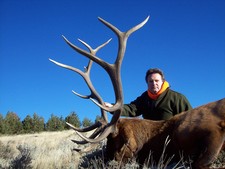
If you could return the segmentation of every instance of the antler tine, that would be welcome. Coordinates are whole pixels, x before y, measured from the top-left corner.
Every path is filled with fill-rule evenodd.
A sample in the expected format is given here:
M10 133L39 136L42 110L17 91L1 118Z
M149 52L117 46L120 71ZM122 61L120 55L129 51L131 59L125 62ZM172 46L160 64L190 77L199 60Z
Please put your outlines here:
M134 32L142 27L146 24L150 17L149 15L144 21L130 29L131 30L127 31L127 34L128 36Z
M67 39L67 38L63 36L63 38L69 46L82 55L86 56L87 57L91 60L95 62L100 65L106 65L106 62L105 62L101 59L93 54L86 51L78 47L73 44L68 40Z
M114 32L117 36L122 36L120 35L124 32L122 32L113 25L110 23L106 21L100 17L98 17L99 20ZM149 15L146 19L139 24L135 26L129 30L124 33L127 34L129 36L130 34L144 26L147 22L149 20L150 16Z
M122 62L126 47L126 42L128 37L134 32L142 27L146 24L150 17L149 15L146 19L139 24L137 25L125 32L122 32L113 25L103 19L99 17L98 18L99 20L114 32L118 38L119 42L119 52L117 56L116 62ZM120 64L122 63L117 63Z
M106 125L102 124L99 120L95 125L85 128L79 129L81 128L77 128L71 124L66 122L66 124L70 126L73 130L80 132L85 132L90 131L90 129L92 130L96 128L98 128L88 137L91 139L93 139L101 133L104 129L104 126ZM84 144L89 143L85 140L81 141L75 140L71 140L75 143L80 144Z
M86 77L85 73L78 69L68 65L60 63L52 59L49 59L50 61L59 66L70 70L75 72L79 74L85 79ZM82 95L74 91L72 91L73 93L80 97L84 99L90 99L90 95Z
M73 93L79 97L83 98L84 99L90 99L90 94L89 96L85 95L82 95L72 90Z
M77 131L75 131L80 137L89 143L98 143L105 139L113 130L114 132L114 127L113 125L109 125L105 127L105 130L101 133L99 137L93 139L89 138L86 137Z
M101 45L96 48L97 49L92 49L88 44L83 41L79 39L77 39L89 49L90 53L92 53L92 50L96 52L95 53L109 43L112 39L111 37L110 39Z
M97 49L92 49L88 44L80 39L77 39L88 48L91 54L95 55L97 52L99 50L109 43L112 39L111 37L110 39L101 45L96 48ZM90 60L89 61L87 68L87 71L89 71L91 66L93 62L94 61Z
M50 61L59 66L73 71L81 75L82 77L83 72L80 70L71 66L64 64L61 63L49 58Z
M94 124L91 126L89 126L85 128L78 128L67 122L65 123L73 129L73 130L81 132L87 132L92 130L96 128L101 126L101 123L98 122Z
M92 144L92 145L87 147L84 149L83 149L76 148L72 149L80 153L85 153L89 152L98 146L98 144ZM73 140L72 139L72 141L73 141Z
M89 136L89 139L93 139L97 137L95 136L98 136L103 130L104 129L100 127L96 129L94 133ZM80 141L76 140L74 140L72 141L78 144L85 144L90 143L85 140ZM75 129L75 131L76 131L76 130Z

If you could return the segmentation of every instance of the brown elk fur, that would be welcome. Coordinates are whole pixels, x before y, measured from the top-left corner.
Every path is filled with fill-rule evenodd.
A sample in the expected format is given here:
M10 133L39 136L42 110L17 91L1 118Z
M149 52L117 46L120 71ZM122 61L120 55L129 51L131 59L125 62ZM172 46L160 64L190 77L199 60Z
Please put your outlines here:
M82 144L91 143L98 143L107 137L108 138L106 151L109 157L119 160L123 159L125 161L129 158L137 157L140 163L144 163L145 159L149 156L149 152L152 151L154 159L157 161L161 155L163 150L165 140L169 135L170 142L166 149L166 153L169 157L175 154L175 159L180 157L178 152L182 151L184 155L193 158L195 168L206 168L215 160L220 150L225 148L224 139L225 141L225 99L205 105L200 107L180 114L175 116L169 120L165 121L156 121L136 119L119 119L123 102L123 96L121 79L120 74L121 65L125 52L128 37L134 32L141 28L149 20L149 15L145 20L125 32L121 31L111 24L103 19L99 18L100 21L109 28L117 35L119 48L115 62L111 64L96 56L96 52L107 44L108 44L111 39L94 49L93 49L86 43L81 40L78 40L87 47L90 53L87 52L73 44L64 37L63 37L67 44L76 51L89 59L88 65L85 67L85 71L82 71L77 68L57 62L51 59L50 61L61 67L68 69L77 73L82 76L91 92L91 94L84 96L75 92L73 93L84 99L90 99L100 107L104 123L98 122L86 128L78 129L70 124L66 123L75 130L85 141L80 141L72 140L76 143ZM104 105L103 100L94 87L90 78L90 73L93 62L97 63L100 66L107 72L111 80L116 98L116 103L110 108ZM96 129L94 133L88 138L87 138L79 132L85 132L93 130L91 129ZM106 112L116 112L113 116L112 121L108 123Z
M220 151L225 148L225 98L216 102L213 102L199 107L186 112L180 113L169 120L161 121L156 121L132 118L120 118L116 126L116 131L108 136L106 151L109 157L117 160L121 160L125 161L130 158L137 158L142 165L148 157L151 150L154 161L158 161L162 153L165 141L168 135L169 136L170 142L166 148L166 154L169 156L175 155L174 159L180 158L180 153L183 152L184 157L191 157L193 160L193 168L207 168L217 157Z

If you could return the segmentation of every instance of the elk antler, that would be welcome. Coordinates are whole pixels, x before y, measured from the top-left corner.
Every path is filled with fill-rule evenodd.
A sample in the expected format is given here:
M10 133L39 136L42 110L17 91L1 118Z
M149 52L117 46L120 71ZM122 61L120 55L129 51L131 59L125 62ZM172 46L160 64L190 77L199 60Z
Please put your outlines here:
M139 29L149 20L149 15L144 21L125 32L122 32L114 26L108 22L104 20L99 17L98 19L115 33L118 39L119 48L118 51L117 56L113 64L108 63L96 56L97 51L103 47L108 44L111 39L106 42L95 49L92 49L89 45L84 42L80 40L79 41L86 46L90 50L88 52L78 47L73 44L63 36L64 39L68 45L74 49L74 50L88 58L89 58L89 62L87 68L86 66L84 72L78 69L55 61L51 59L48 59L57 65L62 67L73 71L81 75L85 81L91 92L91 95L81 95L73 91L73 93L80 97L85 99L89 99L95 103L96 105L100 107L103 120L98 121L93 125L89 127L81 129L75 127L71 124L67 123L80 137L84 139L84 141L79 141L73 140L74 142L79 144L92 143L98 143L107 137L111 133L115 131L115 125L119 118L122 110L123 104L123 95L121 78L120 74L122 61L125 53L127 41L128 37L134 32ZM94 87L91 81L90 77L90 73L91 67L93 62L94 62L101 66L108 74L112 83L115 95L116 103L111 107L106 107L103 100ZM86 137L79 132L85 132L90 131L96 129L94 133L90 137ZM114 112L111 121L108 123L106 112Z

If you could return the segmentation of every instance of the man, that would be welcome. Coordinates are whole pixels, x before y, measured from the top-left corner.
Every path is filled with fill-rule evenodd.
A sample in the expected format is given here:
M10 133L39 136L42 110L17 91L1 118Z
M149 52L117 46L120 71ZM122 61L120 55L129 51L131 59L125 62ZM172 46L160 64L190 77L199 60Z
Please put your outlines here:
M154 69L149 69L146 73L145 79L148 87L148 90L144 92L144 93L129 104L124 104L122 114L120 115L124 116L133 117L142 115L144 119L159 120L164 120L169 119L175 115L184 111L186 111L192 108L189 102L185 96L180 93L177 92L170 89L169 84L165 79L163 72L160 69L156 68L152 68ZM105 103L106 106L110 107L113 106L109 103Z

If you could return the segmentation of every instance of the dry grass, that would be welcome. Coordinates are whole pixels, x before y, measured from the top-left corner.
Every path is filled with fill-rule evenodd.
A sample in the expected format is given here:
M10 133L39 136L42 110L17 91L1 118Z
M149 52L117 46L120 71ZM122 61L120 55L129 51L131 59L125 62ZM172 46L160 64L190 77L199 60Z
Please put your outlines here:
M45 132L38 134L17 135L13 136L4 136L0 137L0 168L9 168L15 160L19 160L21 155L21 151L27 150L25 156L30 157L32 161L27 165L33 168L42 169L49 168L47 169L56 168L77 168L81 156L77 153L72 150L75 145L70 140L74 137L74 133L71 129L67 131L59 132Z
M85 148L83 147L79 147L70 140L78 138L77 137L72 129L67 131L57 132L45 132L37 134L32 134L9 136L0 136L0 168L9 169L7 168L45 169L58 169L69 168L73 169L78 168L117 168L128 168L137 169L140 167L133 161L121 167L120 163L113 161L107 162L109 163L104 163L104 154L102 149L104 149L104 142L101 146L100 144L100 148L91 153L87 154L83 157L78 153L72 150L75 148ZM222 166L225 167L225 153L220 156L220 157L215 164L220 167ZM150 168L158 168L151 164L149 164ZM167 168L163 164L161 168ZM175 163L175 167L171 168L177 168ZM149 163L152 163L150 160Z

